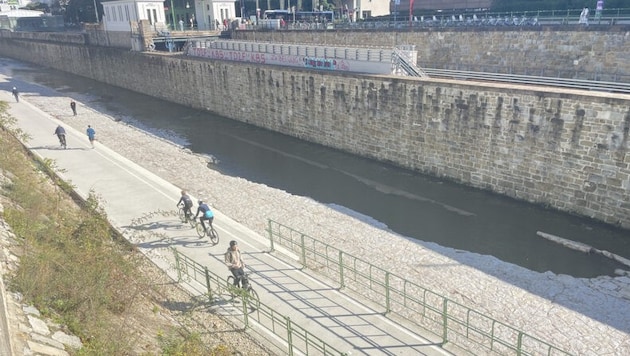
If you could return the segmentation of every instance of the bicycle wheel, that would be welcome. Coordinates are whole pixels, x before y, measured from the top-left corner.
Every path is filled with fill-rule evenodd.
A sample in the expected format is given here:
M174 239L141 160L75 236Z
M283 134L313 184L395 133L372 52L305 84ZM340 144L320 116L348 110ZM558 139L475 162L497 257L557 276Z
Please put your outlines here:
M191 216L190 218L189 216L188 223L192 229L196 228L197 222L195 218Z
M178 216L181 222L183 223L187 222L186 221L185 213L183 208L179 208L178 212Z
M260 305L260 302L259 297L256 291L250 286L247 291L248 293L248 302L250 306L251 309L258 309Z
M209 230L208 231L208 235L210 239L211 242L216 245L219 241L219 236L217 231L211 226Z
M196 222L196 231L199 237L201 238L205 236L206 232L204 230L203 225L202 227L201 222Z
M236 286L234 286L234 276L228 276L227 279L227 288L231 298L233 299L236 295Z

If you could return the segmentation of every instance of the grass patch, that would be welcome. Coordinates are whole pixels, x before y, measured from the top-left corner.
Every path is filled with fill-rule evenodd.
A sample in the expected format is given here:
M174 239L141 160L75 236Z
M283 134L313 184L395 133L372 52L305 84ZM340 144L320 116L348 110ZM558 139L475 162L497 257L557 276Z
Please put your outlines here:
M6 103L0 101L0 198L4 207L3 217L20 241L18 251L12 251L20 256L19 267L11 277L10 288L21 293L26 301L36 306L42 314L64 325L84 342L84 348L75 352L79 355L127 355L136 353L138 338L135 332L126 332L132 308L145 297L145 293L153 287L139 268L145 258L115 232L109 225L105 214L99 206L97 197L92 193L86 202L78 201L70 186L54 175L54 162L35 159L15 137L26 138L21 131L13 129L14 121L6 112ZM181 327L169 331L169 337L152 335L164 355L223 355L219 350L206 350L197 334L187 332ZM160 308L154 305L146 314L155 315Z

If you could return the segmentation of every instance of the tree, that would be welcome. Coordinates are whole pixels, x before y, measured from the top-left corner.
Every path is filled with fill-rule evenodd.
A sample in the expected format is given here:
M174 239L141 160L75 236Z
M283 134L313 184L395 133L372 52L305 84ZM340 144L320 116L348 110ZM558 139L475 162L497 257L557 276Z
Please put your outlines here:
M102 5L100 0L69 0L69 1L66 7L65 18L65 23L93 23L98 22L102 19L103 9ZM96 19L96 15L94 7L95 3L98 10L98 20Z

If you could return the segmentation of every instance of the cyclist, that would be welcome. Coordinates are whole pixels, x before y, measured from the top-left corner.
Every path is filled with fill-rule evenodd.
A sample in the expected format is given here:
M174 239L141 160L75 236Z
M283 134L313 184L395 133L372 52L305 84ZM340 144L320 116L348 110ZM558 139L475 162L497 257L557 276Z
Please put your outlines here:
M181 197L177 204L178 208L181 204L183 207L186 221L187 223L192 215L191 209L193 205L193 203L191 199L185 190L181 190Z
M199 200L198 203L198 207L197 212L195 216L196 219L199 215L201 212L202 216L201 215L200 220L201 224L205 232L207 233L207 228L204 223L204 221L208 221L210 227L212 227L212 224L214 216L213 213L208 205L201 200Z
M58 138L61 146L64 147L65 150L66 146L66 139L65 137L66 133L64 128L60 125L59 124L55 130L54 135L57 135Z
M234 277L234 286L239 287L241 280L244 276L244 267L245 265L242 259L240 250L236 241L232 240L225 254L225 262ZM246 284L243 280L242 288L247 288Z

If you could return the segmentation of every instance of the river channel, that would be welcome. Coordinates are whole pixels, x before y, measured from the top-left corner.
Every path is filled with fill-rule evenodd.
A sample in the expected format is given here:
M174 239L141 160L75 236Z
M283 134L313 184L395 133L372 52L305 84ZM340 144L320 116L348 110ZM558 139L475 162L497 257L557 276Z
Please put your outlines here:
M540 272L548 271L580 277L614 275L615 268L630 269L598 254L585 254L546 240L536 234L540 231L587 244L601 250L606 250L630 259L630 231L526 203L359 157L200 111L76 76L46 68L22 65L15 66L3 59L2 65L14 78L57 89L67 95L129 123L185 146L198 153L216 157L216 168L224 174L236 176L283 190L291 194L306 196L411 238L434 242L443 246L487 255ZM236 108L249 103L234 103Z

